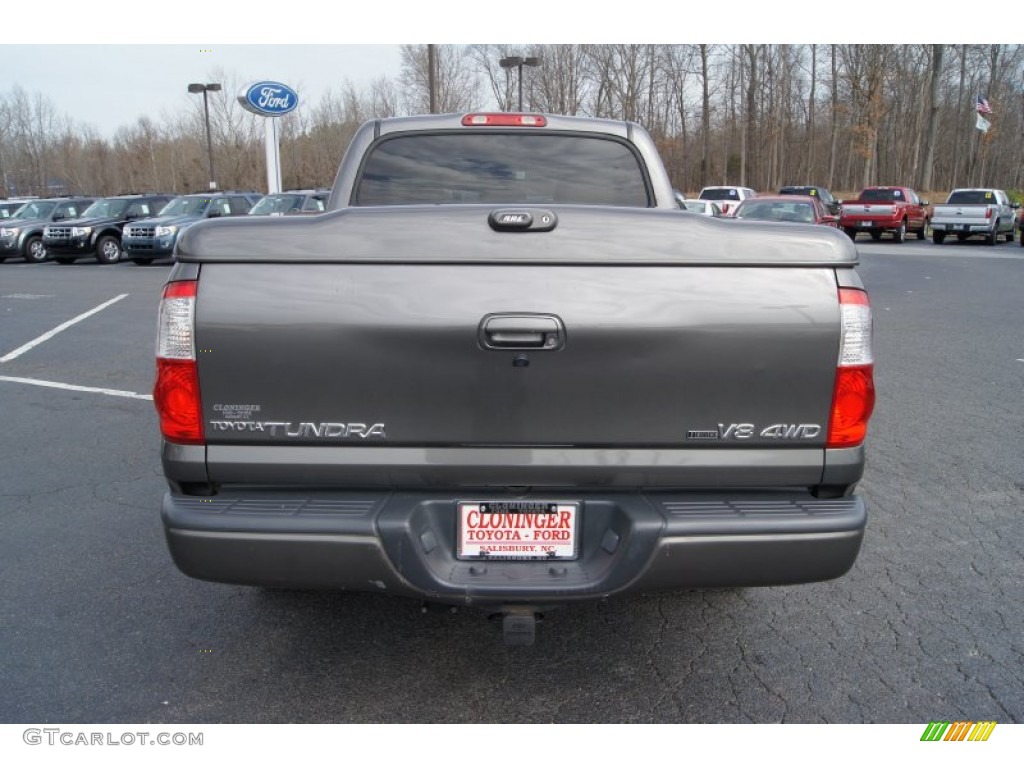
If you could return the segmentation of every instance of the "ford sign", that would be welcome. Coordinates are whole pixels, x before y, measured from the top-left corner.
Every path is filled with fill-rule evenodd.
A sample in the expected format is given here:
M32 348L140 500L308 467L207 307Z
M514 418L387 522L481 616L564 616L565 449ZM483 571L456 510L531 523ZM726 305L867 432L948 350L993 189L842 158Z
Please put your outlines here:
M277 117L293 111L298 106L298 95L292 88L279 82L267 81L260 81L245 87L237 99L242 107L251 112L265 117Z

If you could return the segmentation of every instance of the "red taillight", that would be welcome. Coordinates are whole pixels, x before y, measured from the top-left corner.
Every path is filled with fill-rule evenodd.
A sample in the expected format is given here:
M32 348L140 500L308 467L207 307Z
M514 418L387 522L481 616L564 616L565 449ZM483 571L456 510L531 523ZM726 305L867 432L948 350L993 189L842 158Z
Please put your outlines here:
M183 444L204 444L204 437L197 367L195 360L177 360L157 359L157 375L153 393L155 405L159 415L161 431L165 439L171 442Z
M866 292L858 289L839 288L841 323L841 339L826 448L853 448L863 442L875 401L873 378L872 322L869 300Z
M164 438L174 443L193 444L204 444L204 435L195 348L194 327L195 300L197 293L197 281L174 281L165 286L159 312L156 356L157 372L153 395Z
M546 127L546 119L543 115L511 113L475 113L465 115L461 121L463 126L508 126L531 127Z
M827 444L827 448L839 448L852 447L862 443L866 435L868 421L872 413L875 400L873 380L873 365L838 368L834 392Z
M989 207L986 210L986 218L989 219L992 217L992 209L993 208Z

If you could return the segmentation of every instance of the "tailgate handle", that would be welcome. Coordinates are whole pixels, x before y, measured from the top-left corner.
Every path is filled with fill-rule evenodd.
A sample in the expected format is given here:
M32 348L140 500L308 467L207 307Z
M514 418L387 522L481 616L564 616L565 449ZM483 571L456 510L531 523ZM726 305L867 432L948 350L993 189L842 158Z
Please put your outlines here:
M478 336L481 347L488 349L530 349L551 351L561 349L565 341L564 325L560 319L553 315L520 315L496 314L484 317L480 324Z

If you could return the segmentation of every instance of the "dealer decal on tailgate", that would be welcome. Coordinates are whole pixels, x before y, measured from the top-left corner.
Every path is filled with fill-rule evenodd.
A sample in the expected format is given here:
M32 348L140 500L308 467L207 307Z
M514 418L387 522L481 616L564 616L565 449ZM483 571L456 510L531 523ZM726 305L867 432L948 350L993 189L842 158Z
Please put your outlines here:
M477 559L571 559L576 557L577 526L579 507L578 502L564 502L507 501L503 502L458 502L458 557Z

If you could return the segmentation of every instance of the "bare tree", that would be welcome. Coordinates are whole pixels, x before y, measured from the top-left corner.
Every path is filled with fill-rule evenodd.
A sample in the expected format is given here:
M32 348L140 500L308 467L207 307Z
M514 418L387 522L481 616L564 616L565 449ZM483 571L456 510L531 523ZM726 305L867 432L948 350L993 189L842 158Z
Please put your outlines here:
M862 186L867 186L876 182L878 177L878 137L882 118L891 106L884 100L884 90L894 58L894 46L886 45L841 45L839 50L858 116L855 131L855 147L863 162Z
M436 68L437 109L443 113L463 112L475 110L480 104L480 88L478 75L473 65L472 53L459 46L447 45L435 46ZM430 78L427 45L403 45L401 49L402 65L401 84L404 90L405 106L410 113L428 113L430 109Z
M918 187L923 190L932 190L932 173L935 157L935 148L940 106L938 102L938 92L942 70L945 46L941 44L931 45L931 64L929 74L928 103L929 113L925 146L924 158L918 183Z

